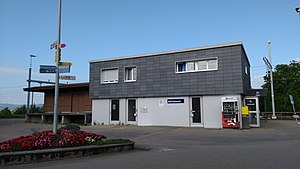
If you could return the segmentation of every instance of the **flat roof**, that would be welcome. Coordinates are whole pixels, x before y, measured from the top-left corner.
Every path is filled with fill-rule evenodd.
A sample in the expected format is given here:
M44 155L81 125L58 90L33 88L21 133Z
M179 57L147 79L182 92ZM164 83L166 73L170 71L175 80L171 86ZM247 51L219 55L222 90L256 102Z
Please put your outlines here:
M56 85L48 85L44 86L37 86L29 88L25 88L22 90L27 91L38 92L42 92L48 90L54 90L55 86ZM65 84L59 84L59 88L61 89L72 88L82 88L86 87L89 88L89 82L84 82L86 83L81 83Z
M120 60L125 59L129 59L143 57L153 56L158 55L169 54L185 52L199 50L208 49L224 47L240 45L244 45L243 44L242 42L234 42L232 43L228 43L215 45L199 47L192 48L188 48L179 50L174 50L162 52L159 52L147 54L141 54L137 55L127 56L112 58L108 58L96 60L92 60L88 62L90 63L93 63L107 61Z

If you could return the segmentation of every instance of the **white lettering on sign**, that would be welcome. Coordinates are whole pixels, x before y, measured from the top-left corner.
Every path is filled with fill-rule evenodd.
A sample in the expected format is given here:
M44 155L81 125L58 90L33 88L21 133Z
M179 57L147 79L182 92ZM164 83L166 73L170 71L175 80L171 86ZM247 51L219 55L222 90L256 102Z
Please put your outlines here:
M76 80L76 76L69 76L61 75L60 74L59 79L64 80Z

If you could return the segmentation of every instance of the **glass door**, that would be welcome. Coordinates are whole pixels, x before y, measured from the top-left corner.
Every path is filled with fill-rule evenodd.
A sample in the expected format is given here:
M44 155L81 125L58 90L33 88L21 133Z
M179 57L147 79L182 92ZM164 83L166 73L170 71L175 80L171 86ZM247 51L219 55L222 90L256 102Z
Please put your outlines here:
M128 100L127 111L127 115L128 113L127 118L127 123L130 124L136 124L136 115L137 117L136 108L136 99L130 99Z
M112 124L116 123L119 124L119 100L111 100L111 115L110 119Z
M248 97L244 99L245 105L246 106L248 106L249 114L249 123L251 127L260 127L260 113L258 103L258 98L256 97L252 97L250 98Z
M196 126L203 127L202 122L201 110L201 106L200 97L192 97L191 100L191 126Z

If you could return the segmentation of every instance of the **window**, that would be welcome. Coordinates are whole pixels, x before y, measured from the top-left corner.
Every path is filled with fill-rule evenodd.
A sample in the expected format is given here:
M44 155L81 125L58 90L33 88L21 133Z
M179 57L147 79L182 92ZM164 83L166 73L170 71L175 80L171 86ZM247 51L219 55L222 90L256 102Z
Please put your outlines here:
M136 81L137 77L136 79L137 75L137 68L135 67L126 67L125 70L125 82L129 82Z
M187 64L187 71L195 71L195 63L193 62L189 62L185 63Z
M101 83L118 83L118 68L114 68L110 69L105 69L101 70Z
M215 59L211 60L209 60L207 61L208 65L208 70L216 70L217 68L217 60Z
M176 71L177 73L190 72L204 71L208 71L217 70L218 68L217 58L212 58L214 59L197 60L193 61L181 62L177 62L176 65Z
M185 72L186 70L186 62L181 62L183 63L177 63L177 72Z
M256 100L254 99L246 99L245 98L246 106L248 106L249 111L256 111Z
M198 64L198 70L202 71L200 70L206 70L207 68L207 62L205 61L199 61Z

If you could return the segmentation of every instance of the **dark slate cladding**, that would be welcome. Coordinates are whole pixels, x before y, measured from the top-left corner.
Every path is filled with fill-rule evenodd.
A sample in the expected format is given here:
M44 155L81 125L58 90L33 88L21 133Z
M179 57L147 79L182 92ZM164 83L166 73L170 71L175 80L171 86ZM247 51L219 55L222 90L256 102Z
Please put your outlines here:
M212 48L180 52L130 58L106 60L94 62L90 62L90 97L94 99L101 98L119 98L142 97L163 97L186 96L216 95L245 94L250 88L250 65L242 44L229 46ZM209 71L185 73L175 73L177 61L202 59L205 58L218 58L218 70L214 71ZM118 67L119 75L119 82L115 84L101 84L101 69L110 68L113 67ZM124 82L125 67L129 66L137 66L137 82ZM245 65L248 65L248 76L245 72Z

